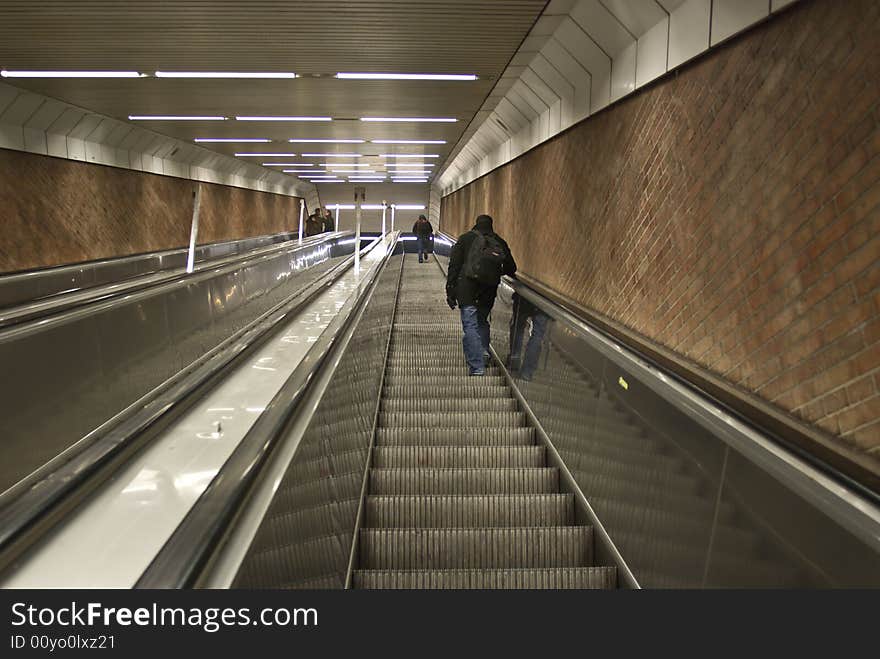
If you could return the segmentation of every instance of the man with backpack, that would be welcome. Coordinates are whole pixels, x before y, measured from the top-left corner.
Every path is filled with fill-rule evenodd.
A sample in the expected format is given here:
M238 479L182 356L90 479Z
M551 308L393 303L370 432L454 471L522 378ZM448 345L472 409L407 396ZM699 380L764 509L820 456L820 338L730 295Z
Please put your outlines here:
M459 305L463 332L463 349L470 376L485 376L490 334L489 315L494 303L502 275L513 275L516 271L516 265L507 243L493 231L493 219L485 214L477 217L474 228L459 237L450 254L446 288L447 302L451 309Z
M418 257L419 263L428 262L429 260L428 255L430 251L430 242L433 235L433 228L431 224L427 219L425 215L421 214L412 228L412 233L417 237Z

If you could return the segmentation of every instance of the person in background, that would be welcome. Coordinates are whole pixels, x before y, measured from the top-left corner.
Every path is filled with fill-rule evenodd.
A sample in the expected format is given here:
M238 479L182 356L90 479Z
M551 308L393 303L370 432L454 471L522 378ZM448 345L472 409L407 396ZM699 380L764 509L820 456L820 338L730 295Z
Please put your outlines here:
M493 218L484 214L477 217L473 229L461 235L451 250L446 285L447 303L452 310L459 304L463 334L463 350L468 366L470 376L484 376L488 359L490 330L489 314L494 304L501 275L515 275L516 264L506 242L493 231Z
M323 216L323 232L331 232L335 231L335 224L333 216L329 208L325 208Z
M305 236L314 236L320 234L323 230L323 219L320 207L318 207L308 218L305 224Z
M428 255L430 251L430 242L433 236L433 228L431 224L427 219L425 215L420 214L416 222L412 228L412 232L417 238L418 257L419 263L428 262Z

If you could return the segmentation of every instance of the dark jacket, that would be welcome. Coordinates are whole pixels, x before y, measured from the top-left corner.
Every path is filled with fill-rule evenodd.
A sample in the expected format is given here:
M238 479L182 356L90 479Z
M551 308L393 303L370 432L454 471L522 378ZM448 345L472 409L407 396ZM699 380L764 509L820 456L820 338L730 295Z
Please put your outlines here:
M430 222L426 220L425 222L418 221L414 224L412 229L412 233L423 240L429 238L433 233L433 228Z
M304 226L306 236L314 236L323 232L323 219L315 215L310 215L307 219Z
M508 245L502 238L493 232L491 224L476 224L473 230L461 235L451 250L446 284L447 298L455 299L459 306L475 306L486 309L491 309L494 303L497 292L497 285L485 285L464 276L461 273L465 258L473 241L476 237L473 231L478 231L486 235L494 235L497 240L502 243L507 253L507 260L504 265L503 275L513 275L516 271L516 265Z
M335 221L332 215L322 217L322 224L324 232L333 232L335 229Z

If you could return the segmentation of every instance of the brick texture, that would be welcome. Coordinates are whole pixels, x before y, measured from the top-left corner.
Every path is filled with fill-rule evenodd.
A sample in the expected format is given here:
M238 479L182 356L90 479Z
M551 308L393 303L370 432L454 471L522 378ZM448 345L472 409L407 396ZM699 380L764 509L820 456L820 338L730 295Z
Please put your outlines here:
M195 182L187 180L9 150L0 150L0 273L93 260L185 246L189 240ZM298 222L299 198L213 184L203 184L198 243L213 242L291 230Z
M523 272L580 305L613 319L836 437L848 446L880 459L880 38L880 4L872 0L807 0L443 199L440 228L454 234L468 229L479 212L492 214L498 230L510 243Z

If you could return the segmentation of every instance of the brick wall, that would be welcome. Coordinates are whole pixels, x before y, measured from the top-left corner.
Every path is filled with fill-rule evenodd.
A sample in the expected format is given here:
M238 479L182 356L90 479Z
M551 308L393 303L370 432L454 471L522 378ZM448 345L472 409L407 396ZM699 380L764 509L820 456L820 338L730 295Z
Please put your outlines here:
M510 243L523 272L578 304L603 314L833 435L849 447L880 459L880 129L880 4L872 0L807 0L443 199L441 228L453 234L467 229L479 212L494 215L497 229Z
M9 150L0 150L0 273L180 247L188 244L192 217L194 181ZM198 243L205 243L280 232L298 227L299 198L213 184L203 184Z

